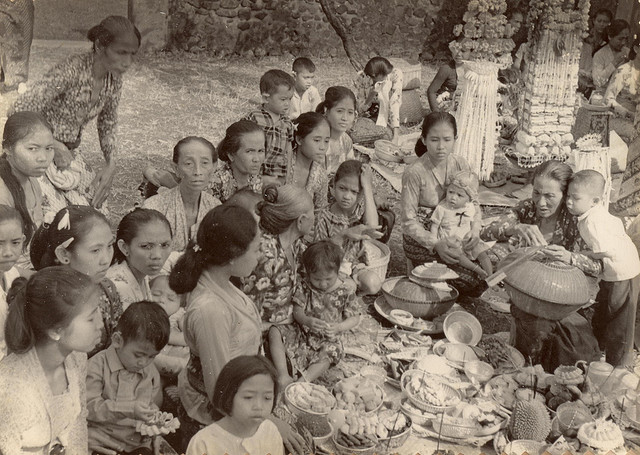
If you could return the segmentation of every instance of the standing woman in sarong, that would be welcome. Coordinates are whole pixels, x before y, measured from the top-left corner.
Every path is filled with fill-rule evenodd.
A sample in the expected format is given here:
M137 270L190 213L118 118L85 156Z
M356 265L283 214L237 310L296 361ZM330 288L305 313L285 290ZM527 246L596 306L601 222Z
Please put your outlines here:
M27 92L19 96L14 106L13 111L32 111L41 113L53 127L56 141L56 157L41 181L45 218L56 213L67 205L91 205L99 209L109 195L115 172L117 150L116 131L118 122L117 115L123 80L122 76L131 64L140 44L141 35L135 26L123 16L110 16L88 31L88 39L94 43L90 52L72 56L45 73L41 79L28 86ZM81 147L82 130L96 116L99 141L107 165L95 174L85 161Z

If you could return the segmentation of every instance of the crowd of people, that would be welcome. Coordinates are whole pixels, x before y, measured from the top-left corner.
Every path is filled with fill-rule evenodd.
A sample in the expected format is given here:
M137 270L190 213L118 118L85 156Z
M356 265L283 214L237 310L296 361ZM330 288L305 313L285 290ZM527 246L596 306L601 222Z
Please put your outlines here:
M296 58L292 74L273 68L260 77L261 107L229 126L219 145L192 135L179 140L173 149L171 170L144 168L144 203L121 218L114 235L106 215L118 154L115 133L123 77L140 45L140 33L128 19L113 15L88 31L93 49L59 64L19 95L4 127L0 163L0 270L3 274L0 304L0 453L83 454L152 454L151 438L143 430L162 416L163 386L176 384L182 450L191 455L227 453L302 453L303 439L290 425L272 414L280 390L295 380L314 381L344 357L343 334L357 327L366 311L361 296L379 292L382 278L370 269L372 239L387 238L394 224L375 195L371 165L356 158L349 132L358 114L366 113L398 135L401 72L383 57L374 57L364 69L362 98L345 86L330 87L322 99L313 85L315 66L309 58ZM599 173L573 173L567 165L552 160L535 169L532 197L484 228L478 200L478 179L464 159L452 153L458 133L454 116L436 111L425 117L415 151L419 158L404 171L400 209L404 251L412 266L429 261L444 262L461 276L452 283L463 295L477 295L487 288L483 280L519 246L546 245L545 254L603 279L596 304L601 315L594 344L587 320L563 320L552 326L530 323L529 315L515 313L517 347L531 356L558 363L575 354L559 342L552 346L539 334L570 327L569 338L584 347L579 358L587 358L603 347L611 364L629 363L633 347L635 311L640 281L640 262L613 216L600 212L603 187ZM82 129L95 117L105 166L95 173L82 157ZM616 229L619 243L606 239Z

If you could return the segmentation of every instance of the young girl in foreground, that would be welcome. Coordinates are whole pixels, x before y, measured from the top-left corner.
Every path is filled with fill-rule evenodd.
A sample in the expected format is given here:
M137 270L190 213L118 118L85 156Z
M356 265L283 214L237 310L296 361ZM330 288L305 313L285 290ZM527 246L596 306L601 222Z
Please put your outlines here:
M0 271L1 275L0 290L0 361L7 353L4 329L8 311L8 307L6 299L9 290L14 280L22 275L23 277L27 272L21 269L15 265L22 252L25 238L22 219L19 212L14 208L4 205L0 205Z
M329 123L330 127L330 137L329 146L326 152L325 166L330 177L335 173L339 165L346 160L355 158L353 147L353 143L347 131L353 127L356 115L356 98L354 94L350 89L340 86L335 86L327 89L324 101L319 104L316 111L324 115Z
M86 454L88 448L85 393L86 355L100 340L102 325L99 309L99 291L89 277L68 267L50 267L35 274L28 280L16 279L9 293L10 308L6 328L6 342L11 353L0 364L0 453L7 454L35 453L42 454Z
M264 356L238 356L229 361L221 371L216 384L213 405L224 417L216 422L201 430L190 440L186 455L266 455L284 455L283 441L276 426L267 418L273 410L278 390L275 368Z
M295 137L294 152L285 177L285 184L291 184L304 189L313 197L314 207L317 211L327 204L328 179L326 170L324 166L326 154L330 139L330 126L327 120L323 115L313 112L306 112L293 121L295 128Z
M367 294L374 294L378 292L382 282L374 272L364 269L367 262L362 233L367 231L367 227L371 232L378 228L378 216L373 194L372 175L370 167L357 160L348 160L341 164L336 173L333 184L332 191L336 201L317 215L315 226L315 240L330 239L344 250L344 256L340 272L352 277L360 290Z
M295 321L302 326L301 344L293 346L291 354L297 367L302 370L301 377L306 381L312 382L323 374L332 364L336 364L341 359L343 352L342 344L339 340L339 334L355 327L361 321L355 283L349 277L343 278L339 277L339 271L342 258L342 249L329 240L314 243L303 253L302 260L307 277L297 287L293 297Z

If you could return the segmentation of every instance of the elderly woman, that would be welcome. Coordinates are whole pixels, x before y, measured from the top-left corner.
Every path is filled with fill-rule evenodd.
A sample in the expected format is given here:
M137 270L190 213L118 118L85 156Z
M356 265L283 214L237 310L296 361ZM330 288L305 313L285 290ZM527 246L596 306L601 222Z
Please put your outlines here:
M523 201L509 213L485 227L481 233L482 240L496 240L500 242L490 250L496 263L518 247L548 245L544 252L547 257L560 260L575 266L587 274L596 277L602 270L602 261L592 259L579 252L587 248L580 236L577 225L577 219L569 213L564 203L568 183L572 175L572 170L567 164L552 160L544 163L536 168L533 174L533 191L532 198ZM572 364L579 359L589 360L599 355L599 349L588 322L576 313L560 321L544 320L523 312L513 305L511 310L515 320L515 345L525 356L531 355L534 363L541 363L548 370L552 370L559 364Z
M257 193L261 193L262 185L262 180L260 176L261 167L265 158L265 142L263 129L255 123L247 120L241 120L227 127L225 136L218 146L218 155L221 161L213 179L212 194L223 202L230 198L237 190L248 187Z
M220 201L205 191L211 179L217 159L215 147L206 139L194 136L190 136L180 140L173 149L173 165L180 182L177 187L162 192L144 201L143 207L156 210L165 215L170 224L173 235L172 251L183 252L190 240L197 234L199 224L207 213L216 206L220 205Z
M479 275L464 268L457 264L460 250L453 249L446 240L437 240L436 236L429 231L431 216L436 206L445 197L446 188L453 176L460 171L471 171L470 166L462 157L452 154L457 134L456 120L450 113L436 112L425 116L422 127L422 134L416 145L416 152L421 158L405 170L402 181L401 206L401 216L404 235L404 251L410 265L414 267L425 262L437 261L445 263L459 274L460 278L454 281L453 285L462 293L479 295L486 286ZM480 232L472 231L462 240L467 245L472 246L478 242ZM480 210L475 213L480 217Z
M57 158L47 171L45 179L41 179L44 198L45 217L48 213L52 216L67 205L90 205L100 208L108 196L114 176L117 151L116 131L117 125L117 112L123 80L122 76L131 64L140 44L140 33L128 19L120 16L110 16L88 31L88 37L93 43L92 51L71 57L49 71L18 98L13 109L17 111L33 111L41 113L53 126ZM83 128L96 116L100 145L107 165L96 175L84 160L80 146Z

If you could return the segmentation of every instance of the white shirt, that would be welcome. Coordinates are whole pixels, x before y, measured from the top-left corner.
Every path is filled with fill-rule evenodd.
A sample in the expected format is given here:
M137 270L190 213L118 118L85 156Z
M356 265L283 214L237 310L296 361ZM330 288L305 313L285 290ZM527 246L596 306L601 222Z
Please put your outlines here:
M289 117L293 120L303 113L310 112L315 112L316 108L322 99L316 87L311 85L301 96L294 88L294 93L291 102L289 114Z
M274 423L269 420L263 421L254 435L248 438L241 438L230 433L215 423L212 424L199 431L191 440L186 451L186 455L264 455L284 455L283 441Z
M595 253L607 253L612 257L603 259L603 273L601 278L606 281L622 281L631 279L640 274L640 261L637 248L625 231L621 220L608 212L603 206L597 205L578 217L578 228L581 236L589 248Z

